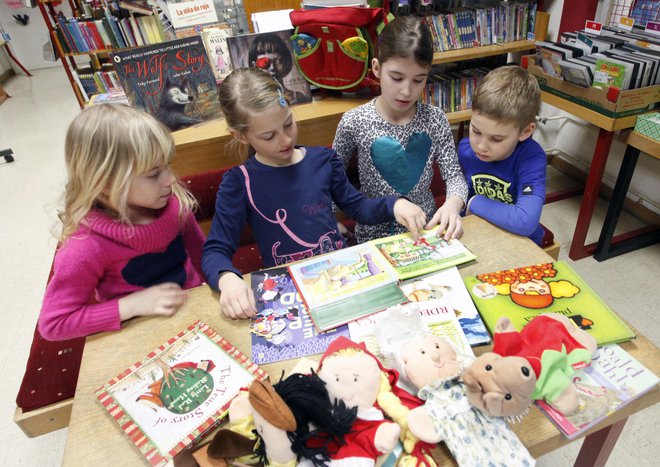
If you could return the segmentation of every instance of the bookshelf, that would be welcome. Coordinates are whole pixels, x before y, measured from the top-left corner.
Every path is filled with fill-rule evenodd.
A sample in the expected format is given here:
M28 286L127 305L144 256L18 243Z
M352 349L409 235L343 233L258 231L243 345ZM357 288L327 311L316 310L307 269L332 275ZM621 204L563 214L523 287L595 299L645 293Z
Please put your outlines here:
M535 40L523 40L512 42L475 47L463 49L451 50L434 53L433 64L442 64L473 59L483 58L496 55L527 51L535 48Z

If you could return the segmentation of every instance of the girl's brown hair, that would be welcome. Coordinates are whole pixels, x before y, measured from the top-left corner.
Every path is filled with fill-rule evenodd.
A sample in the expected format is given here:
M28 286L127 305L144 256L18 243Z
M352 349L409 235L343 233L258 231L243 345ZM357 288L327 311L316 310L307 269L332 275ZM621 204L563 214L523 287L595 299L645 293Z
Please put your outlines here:
M430 32L427 26L418 18L411 16L401 16L389 23L383 30L378 42L378 61L381 66L390 58L405 58L412 57L420 67L430 67L433 60L433 40Z

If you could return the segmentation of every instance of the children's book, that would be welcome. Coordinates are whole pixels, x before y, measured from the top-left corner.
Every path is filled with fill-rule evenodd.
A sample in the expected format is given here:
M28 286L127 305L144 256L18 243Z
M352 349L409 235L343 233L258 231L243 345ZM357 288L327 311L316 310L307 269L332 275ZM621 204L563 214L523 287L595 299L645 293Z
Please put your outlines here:
M616 87L622 90L627 89L630 78L626 79L627 67L625 64L612 60L608 60L599 58L596 63L596 70L594 74L593 86L603 88Z
M390 263L396 271L400 279L407 279L443 269L470 261L476 258L459 240L453 239L448 241L437 236L437 228L421 232L419 240L415 242L409 232L370 241Z
M435 273L409 280L399 285L409 301L423 303L430 300L440 299L448 300L455 314L470 345L475 346L487 344L491 341L490 335L467 290L459 271L456 267L451 267Z
M398 279L395 269L379 253L377 248L368 243L339 250L289 266L289 271L311 317L318 330L323 331L335 328L353 320L404 302L406 298L397 285Z
M537 405L568 439L573 439L597 424L605 418L658 385L659 378L619 346L615 344L605 346L598 349L597 354L591 361L591 365L576 372L573 377L573 382L577 387L579 410L573 414L566 416L558 412L543 401L536 401Z
M150 464L156 466L166 465L180 451L220 423L227 413L230 403L242 387L249 385L255 379L263 379L267 377L265 372L202 321L197 321L111 380L96 391L98 400L145 457Z
M426 301L402 305L405 313L419 313L422 325L430 332L446 339L453 344L456 349L465 355L474 357L474 353L468 341L448 300L444 299L432 299ZM375 333L377 323L382 319L386 319L389 311L385 310L348 323L351 340L355 342L364 342L368 349L383 362L386 366L395 364L393 362L388 362L386 357L381 353Z
M193 36L162 43L119 51L110 55L121 84L131 106L147 111L153 115L171 130L175 131L203 121L218 118L220 111L216 78L200 36Z
M578 327L593 335L599 346L626 341L636 337L633 332L566 262L559 261L548 263L494 272L485 273L465 278L465 283L483 320L492 334L500 317L507 316L519 332L527 322L539 314L553 312L565 315Z
M320 334L315 327L298 293L286 267L251 272L251 287L255 296L257 307L257 315L252 319L249 327L252 337L252 360L258 365L323 353L334 339L341 335L348 337L348 329L347 324Z
M232 29L228 28L213 27L211 28L205 28L202 33L202 38L204 42L209 58L217 79L222 80L229 74L232 69L228 46L227 43L227 38L233 35Z
M280 31L250 34L228 37L227 42L233 68L256 67L268 72L279 82L292 105L311 102L312 97L310 84L299 71L294 61L291 37L294 29Z

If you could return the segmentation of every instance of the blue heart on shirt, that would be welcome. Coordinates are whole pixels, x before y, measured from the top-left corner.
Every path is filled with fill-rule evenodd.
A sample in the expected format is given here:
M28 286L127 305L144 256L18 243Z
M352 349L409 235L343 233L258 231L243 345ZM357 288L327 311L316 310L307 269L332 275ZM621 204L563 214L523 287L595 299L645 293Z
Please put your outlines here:
M187 254L184 247L182 235L178 235L170 244L164 252L158 253L149 253L131 259L122 270L122 275L125 281L130 284L147 288L148 287L166 282L174 282L183 287L186 280L186 272L184 268L184 264L187 258Z
M388 184L398 193L405 195L411 191L419 180L427 163L432 143L431 139L427 133L413 133L408 140L405 150L398 141L392 137L388 136L379 137L372 143L371 154L374 165Z

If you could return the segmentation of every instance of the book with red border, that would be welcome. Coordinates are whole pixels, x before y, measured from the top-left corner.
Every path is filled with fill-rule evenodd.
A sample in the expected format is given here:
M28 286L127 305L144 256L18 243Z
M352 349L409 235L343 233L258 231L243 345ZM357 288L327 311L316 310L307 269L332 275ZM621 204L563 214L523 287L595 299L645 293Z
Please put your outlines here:
M265 379L267 374L242 353L206 324L198 320L95 391L98 400L152 466L165 466L175 455L219 424L227 414L232 399L255 379Z

